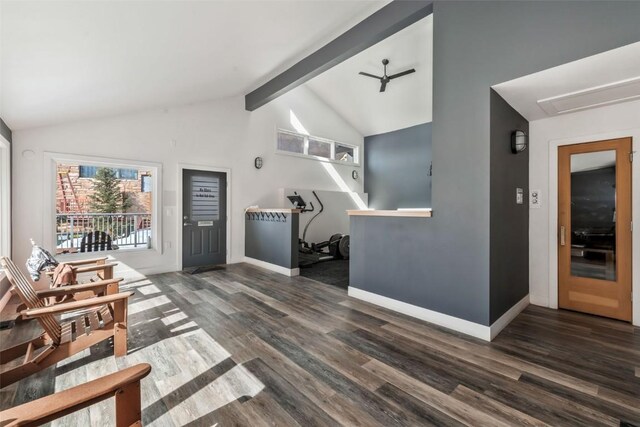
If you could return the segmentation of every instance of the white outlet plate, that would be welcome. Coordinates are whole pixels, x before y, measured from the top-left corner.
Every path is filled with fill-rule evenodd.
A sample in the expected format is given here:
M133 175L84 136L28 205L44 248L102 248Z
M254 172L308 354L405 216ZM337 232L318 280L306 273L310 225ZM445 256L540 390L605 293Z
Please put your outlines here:
M530 190L530 207L533 208L540 208L541 206L541 191L538 189L534 189Z

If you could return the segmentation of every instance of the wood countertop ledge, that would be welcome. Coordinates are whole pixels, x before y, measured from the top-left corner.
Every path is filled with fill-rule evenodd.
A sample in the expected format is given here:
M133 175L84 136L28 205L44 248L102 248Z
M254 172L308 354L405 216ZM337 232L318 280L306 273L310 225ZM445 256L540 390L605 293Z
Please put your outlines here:
M347 210L348 216L366 216L389 217L408 217L425 218L432 217L432 210Z
M300 213L302 209L282 208L249 208L244 211L247 213L290 213L288 214L296 213Z

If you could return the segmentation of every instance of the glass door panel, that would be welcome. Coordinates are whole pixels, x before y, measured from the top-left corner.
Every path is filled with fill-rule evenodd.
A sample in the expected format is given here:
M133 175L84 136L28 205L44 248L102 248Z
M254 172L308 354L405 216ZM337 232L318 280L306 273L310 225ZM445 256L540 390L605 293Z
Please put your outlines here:
M571 275L574 276L613 281L616 279L616 150L611 150L595 152L571 154L571 163Z

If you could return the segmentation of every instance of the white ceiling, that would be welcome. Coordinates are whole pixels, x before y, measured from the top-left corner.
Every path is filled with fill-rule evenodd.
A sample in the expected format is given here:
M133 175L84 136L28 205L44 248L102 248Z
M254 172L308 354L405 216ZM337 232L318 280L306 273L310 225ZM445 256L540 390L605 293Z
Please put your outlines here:
M638 42L599 54L496 85L494 89L515 109L527 119L531 121L559 114L556 108L566 106L569 112L632 100L629 96L634 89L629 85L622 87L619 82L640 78L640 42Z
M2 1L0 22L2 46L0 61L0 115L13 130L96 117L120 114L143 109L168 107L245 94L328 42L387 3L387 0L356 1L344 0L332 2L329 8L326 1L61 1Z
M366 136L383 133L431 121L432 117L432 43L433 15L432 14L329 70L306 83L311 89L361 133ZM380 81L357 74L362 71L381 76L383 68L381 61L385 58L390 61L386 71L389 75L412 68L416 69L415 73L393 80L388 84L384 93L379 93Z

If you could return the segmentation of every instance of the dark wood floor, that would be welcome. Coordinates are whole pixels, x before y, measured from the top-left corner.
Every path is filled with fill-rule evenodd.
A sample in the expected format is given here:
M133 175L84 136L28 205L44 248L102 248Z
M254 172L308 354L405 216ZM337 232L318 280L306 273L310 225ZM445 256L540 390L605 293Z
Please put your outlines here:
M144 421L150 425L232 426L293 425L381 425L509 425L620 425L620 420L640 426L640 330L624 323L573 313L530 306L490 344L348 298L345 291L304 278L289 278L243 264L197 275L173 273L132 280L128 287L137 291L130 307L129 355L115 360L107 343L1 391L1 407L11 406L145 360L153 365L152 375L143 381ZM56 425L102 425L113 409L110 401L64 419ZM0 334L3 348L34 331L31 323Z

